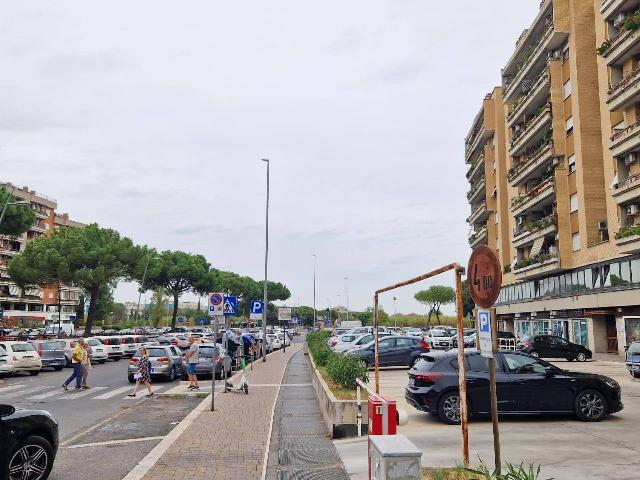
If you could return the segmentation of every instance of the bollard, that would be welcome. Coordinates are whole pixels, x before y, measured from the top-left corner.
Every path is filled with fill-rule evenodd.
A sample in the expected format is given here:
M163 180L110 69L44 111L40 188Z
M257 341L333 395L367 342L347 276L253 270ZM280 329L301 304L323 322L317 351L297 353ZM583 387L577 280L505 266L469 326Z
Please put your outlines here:
M380 435L370 437L370 444L369 457L370 471L369 480L420 480L421 476L421 460L422 452L403 435Z

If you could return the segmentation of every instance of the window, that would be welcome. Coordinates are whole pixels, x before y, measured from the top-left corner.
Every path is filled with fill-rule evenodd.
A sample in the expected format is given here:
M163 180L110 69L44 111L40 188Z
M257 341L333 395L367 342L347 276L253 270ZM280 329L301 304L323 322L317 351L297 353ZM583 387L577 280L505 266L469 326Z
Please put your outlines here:
M576 171L576 162L575 153L568 158L568 168L569 174L570 174Z
M488 363L486 358L480 355L469 355L467 358L467 367L469 371L482 372L488 372Z
M396 340L394 339L386 339L384 340L379 342L379 348L382 349L387 349L394 348L396 344Z
M568 60L569 58L569 45L567 44L565 44L562 49L562 61L564 62Z
M565 83L564 84L564 99L567 99L571 94L571 81L570 79Z
M580 234L578 233L574 233L576 234L572 234L572 247L573 251L577 251L580 250Z
M509 373L522 374L542 374L546 373L545 365L535 359L522 355L504 353L504 359Z
M573 118L572 116L567 119L566 120L566 134L569 135L573 133Z
M402 338L398 338L397 340L396 338L396 346L399 347L412 347L417 343L417 339Z
M570 196L570 212L572 213L578 211L579 204L578 203L578 197L577 193L575 193Z

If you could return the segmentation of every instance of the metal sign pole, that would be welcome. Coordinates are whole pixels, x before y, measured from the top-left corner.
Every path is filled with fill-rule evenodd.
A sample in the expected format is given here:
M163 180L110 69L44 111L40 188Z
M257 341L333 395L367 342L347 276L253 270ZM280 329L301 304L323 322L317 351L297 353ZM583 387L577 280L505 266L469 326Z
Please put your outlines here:
M374 298L373 324L374 328L374 356L375 378L376 394L380 393L379 363L378 340L378 293L375 293Z
M497 396L495 365L495 360L493 356L488 359L490 387L491 407L492 425L493 433L494 453L495 469L499 477L501 474L501 454L500 441ZM497 353L497 321L495 308L491 308L491 315L492 343L492 350L494 354Z
M465 467L469 467L469 452L467 398L466 369L465 363L464 346L463 302L462 297L462 282L461 277L464 272L464 268L458 267L456 270L456 292L457 326L458 350L458 367L459 387L460 409L460 419L462 435L462 443L463 463Z
M213 369L212 375L211 394L211 411L215 411L215 388L216 380L217 360L219 351L217 342L219 329L218 326L218 318L213 315L212 320L214 323L214 348Z

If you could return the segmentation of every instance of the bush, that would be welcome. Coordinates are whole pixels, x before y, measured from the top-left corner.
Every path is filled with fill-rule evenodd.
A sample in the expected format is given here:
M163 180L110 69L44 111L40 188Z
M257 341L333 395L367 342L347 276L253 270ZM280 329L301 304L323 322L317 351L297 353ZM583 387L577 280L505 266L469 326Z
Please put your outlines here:
M309 350L316 364L322 367L326 365L329 358L333 353L326 343L331 334L327 331L318 331L309 333L306 338Z
M330 360L327 364L327 372L332 381L341 386L347 388L356 388L356 379L359 378L365 382L368 382L368 370L366 365L357 357L349 355L332 354Z

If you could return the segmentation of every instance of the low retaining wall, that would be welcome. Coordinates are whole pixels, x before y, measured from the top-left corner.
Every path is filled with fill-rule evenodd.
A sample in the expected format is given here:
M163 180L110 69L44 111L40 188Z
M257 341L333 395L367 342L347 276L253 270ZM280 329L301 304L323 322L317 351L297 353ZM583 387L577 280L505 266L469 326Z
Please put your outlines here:
M315 368L315 364L305 345L305 351L311 372L312 382L314 388L320 405L320 409L325 423L333 438L353 437L358 435L357 422L357 402L354 400L337 400L317 369ZM362 431L366 434L368 416L367 411L367 404L365 401L363 405Z

